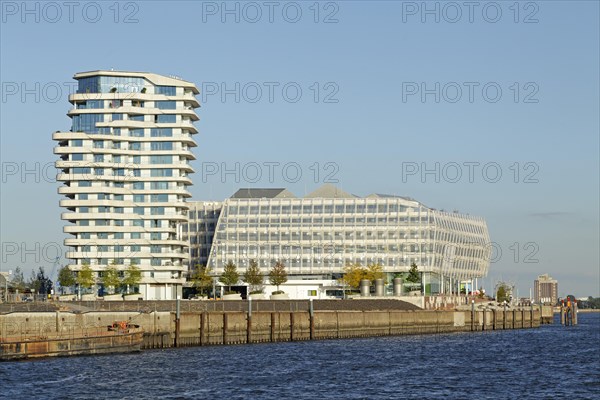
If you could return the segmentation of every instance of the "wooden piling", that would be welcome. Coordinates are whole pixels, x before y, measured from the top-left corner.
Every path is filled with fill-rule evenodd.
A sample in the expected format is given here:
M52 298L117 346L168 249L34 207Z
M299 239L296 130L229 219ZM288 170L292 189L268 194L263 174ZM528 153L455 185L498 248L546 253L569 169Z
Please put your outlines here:
M207 318L207 316L206 312L204 312L200 314L200 328L199 345L202 346L204 345L205 330L205 326Z
M246 339L246 343L251 343L252 339L252 317L250 313L247 318L247 326Z
M224 345L228 344L227 340L228 320L228 316L226 312L224 312L223 315L223 322L222 337L222 341Z
M295 340L294 335L294 325L295 314L294 312L290 312L290 341L294 341Z
M270 328L271 328L270 336L271 342L275 342L276 341L275 334L275 325L276 321L275 314L273 311L271 314L271 324Z

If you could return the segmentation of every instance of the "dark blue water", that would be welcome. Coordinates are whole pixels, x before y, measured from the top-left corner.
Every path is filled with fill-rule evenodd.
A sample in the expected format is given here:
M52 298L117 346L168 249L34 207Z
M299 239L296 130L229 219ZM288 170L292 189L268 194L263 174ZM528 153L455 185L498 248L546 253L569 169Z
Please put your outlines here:
M83 398L114 399L118 398L137 399L169 398L174 399L427 399L435 398L476 399L546 399L551 398L600 399L600 314L580 314L580 326L568 328L555 324L538 329L497 332L391 337L364 339L177 349L145 352L128 355L82 357L6 363L0 363L0 399L79 399Z

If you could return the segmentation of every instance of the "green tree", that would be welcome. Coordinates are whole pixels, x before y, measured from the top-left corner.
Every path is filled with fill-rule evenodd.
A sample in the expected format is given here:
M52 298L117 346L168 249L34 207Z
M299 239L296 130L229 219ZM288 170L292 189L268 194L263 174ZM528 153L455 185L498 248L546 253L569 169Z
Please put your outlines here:
M505 285L500 285L497 290L496 294L496 298L497 302L501 303L509 300L509 291Z
M73 286L77 283L73 271L68 268L67 266L63 266L59 271L58 276L58 282L61 288L61 293L63 293L64 289L65 288L69 288Z
M12 284L15 289L21 292L23 292L26 288L26 282L25 282L23 273L20 267L16 267L13 279L12 280Z
M228 287L227 294L231 291L231 286L237 284L239 280L240 276L238 272L235 264L230 260L225 266L222 274L220 275L219 280L220 282Z
M203 265L197 264L195 267L191 280L194 287L199 290L201 294L205 294L209 290L213 283L213 279L209 272L209 268Z
M113 261L109 267L104 271L104 274L101 280L102 283L109 294L114 294L116 290L121 284L121 279L119 275L119 272L116 266L116 261Z
M361 280L366 279L367 270L358 263L348 263L344 268L344 272L343 277L339 280L343 283L355 289L359 288Z
M131 294L130 293L131 288L136 288L139 284L142 278L141 274L141 270L138 268L134 262L131 262L127 269L126 269L122 283L127 286L127 294Z
M252 259L249 266L246 270L243 275L243 281L249 285L250 290L250 294L258 294L263 292L263 288L264 276L259 267L256 261Z
M83 263L81 270L77 274L76 282L81 288L88 289L92 287L95 283L94 273L88 263Z
M53 282L45 274L44 267L39 267L38 272L36 276L36 281L37 293L46 295L50 294L53 287Z
M269 282L273 285L277 287L277 292L280 293L279 286L284 283L288 281L287 273L285 269L285 265L281 262L276 262L270 270L268 275L269 279Z
M406 278L406 281L410 283L419 283L422 281L421 280L416 263L412 262L410 269Z

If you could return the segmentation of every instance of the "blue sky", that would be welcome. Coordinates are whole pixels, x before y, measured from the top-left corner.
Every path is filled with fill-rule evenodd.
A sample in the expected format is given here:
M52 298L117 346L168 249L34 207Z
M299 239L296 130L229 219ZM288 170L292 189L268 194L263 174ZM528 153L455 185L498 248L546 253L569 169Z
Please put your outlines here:
M476 2L471 11L461 2L427 2L428 9L440 12L425 14L422 2L380 1L272 2L272 22L265 2L175 2L150 1L118 3L118 14L113 2L79 2L71 12L61 3L28 2L25 10L21 2L2 2L0 49L2 93L0 125L2 166L1 201L2 271L19 266L27 271L40 265L51 268L50 259L64 239L54 177L52 132L70 128L67 96L73 73L98 69L135 70L177 75L196 84L204 92L197 138L193 199L222 200L240 187L287 187L300 196L333 179L345 190L360 195L376 192L411 196L434 208L459 211L485 217L497 252L485 283L489 290L499 278L516 283L521 296L527 295L536 275L547 272L559 280L559 295L600 296L599 237L599 7L596 1L502 2ZM269 162L273 166L273 183L269 179ZM234 170L240 170L221 176L221 169ZM240 12L227 14L223 7ZM257 164L262 175L256 180Z

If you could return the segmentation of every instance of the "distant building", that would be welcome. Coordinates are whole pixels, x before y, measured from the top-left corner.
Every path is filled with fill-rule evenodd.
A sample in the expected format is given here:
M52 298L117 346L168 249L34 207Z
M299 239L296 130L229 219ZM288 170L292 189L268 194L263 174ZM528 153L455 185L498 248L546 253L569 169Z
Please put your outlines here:
M549 276L549 274L544 274L539 276L534 282L534 299L535 303L540 304L546 304L555 305L558 301L558 281Z
M399 272L407 272L413 262L417 264L427 293L457 293L459 285L487 275L490 257L488 230L484 218L432 209L413 199L406 197L376 194L360 197L345 192L331 185L326 185L300 199L286 189L240 189L230 198L222 202L189 202L188 225L183 227L183 239L187 239L190 252L189 266L207 265L213 274L220 275L226 263L230 261L236 264L240 273L244 272L253 258L265 274L276 261L284 262L290 278L284 290L294 298L322 298L337 290L335 279L341 276L344 266L351 263L359 263L364 266L374 263L381 265L388 282Z

